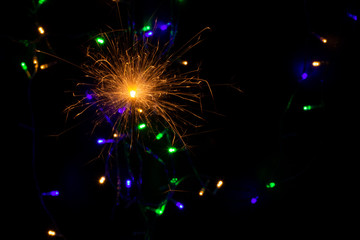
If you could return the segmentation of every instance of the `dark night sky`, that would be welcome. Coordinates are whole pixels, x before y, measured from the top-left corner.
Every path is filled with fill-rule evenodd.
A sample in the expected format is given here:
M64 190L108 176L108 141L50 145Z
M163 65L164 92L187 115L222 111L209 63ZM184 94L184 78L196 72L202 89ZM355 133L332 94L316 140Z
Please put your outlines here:
M289 1L285 4L272 1L194 1L186 0L174 8L178 26L175 49L205 27L212 28L204 36L204 41L185 55L194 68L200 66L200 75L212 84L215 100L206 106L219 114L206 114L207 122L189 141L194 164L201 175L224 179L224 186L217 195L199 200L196 192L183 196L186 210L178 215L173 208L157 220L153 239L182 239L189 236L204 239L225 239L248 234L255 237L271 236L284 237L332 234L341 194L346 191L338 186L347 162L340 139L351 125L351 115L342 106L351 101L353 82L359 78L359 23L348 17L347 13L359 14L360 7L352 1ZM41 189L59 189L62 195L55 199L45 199L48 208L67 239L84 239L96 236L106 239L141 239L144 223L137 209L131 207L115 215L115 220L111 221L110 217L114 202L113 189L99 186L96 181L104 170L104 161L98 160L87 164L101 150L95 143L98 134L107 129L100 127L92 135L88 115L66 121L63 109L74 101L71 94L77 80L82 78L82 72L70 65L58 60L58 64L35 77L31 86L36 133L36 163L37 175ZM78 64L84 60L84 48L91 37L108 26L119 28L115 7L111 0L75 1L49 1L39 10L37 18L29 16L30 1L13 1L1 10L12 14L1 21L1 39L0 64L7 77L5 91L11 92L9 103L11 134L10 149L14 156L7 160L11 174L10 225L19 231L19 238L46 239L46 232L52 225L38 198L33 176L31 160L32 153L31 112L28 102L28 79L18 64L22 61L31 62L33 52L18 42L37 38L36 22L42 23L48 33L48 40L57 56ZM169 17L169 5L153 1L138 1L136 17L146 19L153 13L160 18ZM320 58L326 63L311 80L299 82L305 58L310 60ZM322 103L324 107L307 112L301 111L302 105ZM269 192L264 186L270 180L277 182L277 188ZM312 33L326 37L329 44L323 45ZM251 196L260 196L256 206L249 203ZM230 84L244 91L241 93L223 84ZM40 49L49 50L45 44L39 44ZM291 98L292 102L289 111L285 110ZM44 60L53 61L49 56L41 56Z

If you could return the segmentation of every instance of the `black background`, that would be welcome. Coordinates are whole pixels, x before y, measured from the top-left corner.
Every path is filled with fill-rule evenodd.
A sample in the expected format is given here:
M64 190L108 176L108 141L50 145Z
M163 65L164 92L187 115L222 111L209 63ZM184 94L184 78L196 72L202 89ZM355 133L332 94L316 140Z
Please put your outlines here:
M185 210L180 213L171 207L157 220L154 228L153 239L181 239L185 237L207 239L275 236L286 237L316 235L320 236L348 232L340 224L342 218L338 214L346 210L341 200L352 196L340 181L351 166L346 154L351 147L343 133L351 131L352 115L358 109L349 107L353 100L354 83L359 77L358 57L359 23L348 17L347 12L356 14L360 7L352 1L289 1L284 2L264 1L186 1L172 6L166 1L137 1L134 13L139 23L153 14L160 19L172 16L177 20L178 30L174 48L179 47L206 26L212 29L203 34L204 41L184 56L189 62L189 68L200 68L200 75L213 85L214 101L206 103L206 108L218 114L206 113L205 127L194 131L194 136L188 139L194 164L201 175L210 177L214 185L217 179L224 179L224 187L215 195L199 199L196 191L178 196L184 200ZM54 51L55 55L76 64L82 63L89 39L109 26L115 29L120 27L115 4L111 0L75 1L62 1L48 0L39 10L36 17L30 14L32 1L14 1L2 7L1 36L1 62L4 99L3 118L10 120L3 126L10 146L3 150L4 170L9 191L4 191L3 197L11 201L3 207L5 212L9 210L8 222L16 239L47 239L47 230L54 227L51 219L44 210L38 197L32 169L33 141L31 131L32 113L36 129L35 142L36 175L41 191L59 189L61 194L56 198L44 198L45 202L65 239L142 239L145 222L135 206L117 212L113 212L114 196L112 188L98 185L97 180L104 170L104 162L100 159L93 161L101 149L96 144L97 134L105 130L100 127L92 134L91 112L76 119L66 119L64 108L74 102L72 95L76 81L83 77L81 71L68 63L60 61L53 67L39 73L31 83L32 110L28 100L29 81L19 65L24 60L30 65L34 51L20 42L38 38L36 22L45 27L52 50L42 42L35 47L46 51ZM318 58L324 61L319 74L306 81L299 81L304 61ZM302 111L302 106L323 102L323 107L309 112ZM328 39L325 46L314 36L313 32ZM264 187L271 180L278 184L271 190ZM250 205L250 197L259 196L257 205ZM51 57L38 54L43 61L54 61ZM123 12L126 4L120 3L120 8ZM285 111L291 98L291 107ZM112 212L116 216L111 220ZM229 84L243 91L238 91Z

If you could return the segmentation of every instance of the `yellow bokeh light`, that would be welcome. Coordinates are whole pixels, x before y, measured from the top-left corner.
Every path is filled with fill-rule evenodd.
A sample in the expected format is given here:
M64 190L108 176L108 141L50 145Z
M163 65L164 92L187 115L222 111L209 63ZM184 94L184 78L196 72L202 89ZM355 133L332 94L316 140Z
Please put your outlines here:
M48 233L49 236L55 236L56 234L56 232L52 230L49 230Z

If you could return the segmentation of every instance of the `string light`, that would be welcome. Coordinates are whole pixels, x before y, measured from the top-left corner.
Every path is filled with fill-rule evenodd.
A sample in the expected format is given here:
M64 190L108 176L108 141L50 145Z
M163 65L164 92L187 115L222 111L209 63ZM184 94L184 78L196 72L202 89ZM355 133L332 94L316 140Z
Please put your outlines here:
M217 188L221 188L223 184L223 181L221 180L219 180L217 184Z
M48 235L54 237L52 236L56 236L56 232L52 230L49 230L48 233Z
M189 65L188 64L188 61L187 60L183 60L182 62L181 60L181 64L185 66Z
M176 202L176 206L181 210L185 209L184 208L184 205L182 203L178 202Z
M59 191L55 190L48 192L44 192L43 191L42 196L59 196Z
M38 5L40 5L44 4L47 0L39 0L38 3Z
M312 109L313 107L310 105L305 105L307 106L303 106L303 109L304 111L308 111Z
M304 80L308 78L308 75L305 71L304 74L303 72L301 76L302 80Z
M251 199L251 204L255 204L257 201L259 197L257 196L252 198Z
M173 147L169 147L168 150L169 153L175 153L177 150L177 148Z
M116 141L113 139L109 139L99 138L98 140L97 138L97 143L100 145L107 143L112 143Z
M38 29L38 30L41 35L45 34L45 31L43 27L39 26Z
M321 65L320 61L313 61L312 64L313 67L319 67Z
M153 32L152 31L148 31L146 32L145 33L145 37L149 37L153 35Z
M126 188L131 188L132 183L130 179L127 179L125 183Z
M202 187L199 192L199 196L203 196L205 192L205 188L203 187Z
M156 136L157 141L158 140L162 139L163 135L164 137L164 132L160 132L162 133L158 133Z
M142 123L138 125L138 129L141 130L146 128L146 124L144 123Z
M97 43L101 45L105 43L105 42L104 38L100 37L98 37L95 39Z
M101 176L99 180L100 185L101 184L105 184L104 183L106 179L105 176Z
M357 16L350 13L347 13L348 18L349 17L355 21L359 20L358 19L358 17Z
M142 30L143 31L145 32L150 30L151 28L151 26L149 25L147 25L143 27Z
M277 185L276 184L275 182L269 182L266 186L266 188L270 188L268 189L273 188Z

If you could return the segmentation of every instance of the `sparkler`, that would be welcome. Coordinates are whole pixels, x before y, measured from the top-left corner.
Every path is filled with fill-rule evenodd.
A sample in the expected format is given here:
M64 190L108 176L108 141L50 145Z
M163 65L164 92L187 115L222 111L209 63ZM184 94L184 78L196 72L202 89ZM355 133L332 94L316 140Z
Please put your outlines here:
M159 122L163 125L167 125L174 133L174 140L177 136L184 144L183 137L186 125L196 126L191 119L203 119L191 108L195 105L201 112L201 94L204 87L212 94L209 83L205 80L198 77L198 70L177 74L173 66L182 55L200 42L200 35L205 29L191 39L181 48L171 55L164 51L166 44L162 48L159 42L155 45L151 44L148 38L139 39L135 36L131 44L126 44L128 38L103 34L102 38L107 43L99 45L95 48L88 48L87 55L90 61L82 66L83 72L93 81L89 83L82 83L78 85L87 85L90 89L89 93L76 103L68 107L68 111L82 106L82 110L75 116L77 116L93 106L97 106L97 111L102 113L102 117L97 120L97 124L106 119L112 124L113 131L124 136L135 137L134 130L139 123L144 123L152 129L153 122ZM93 101L89 102L90 97Z

